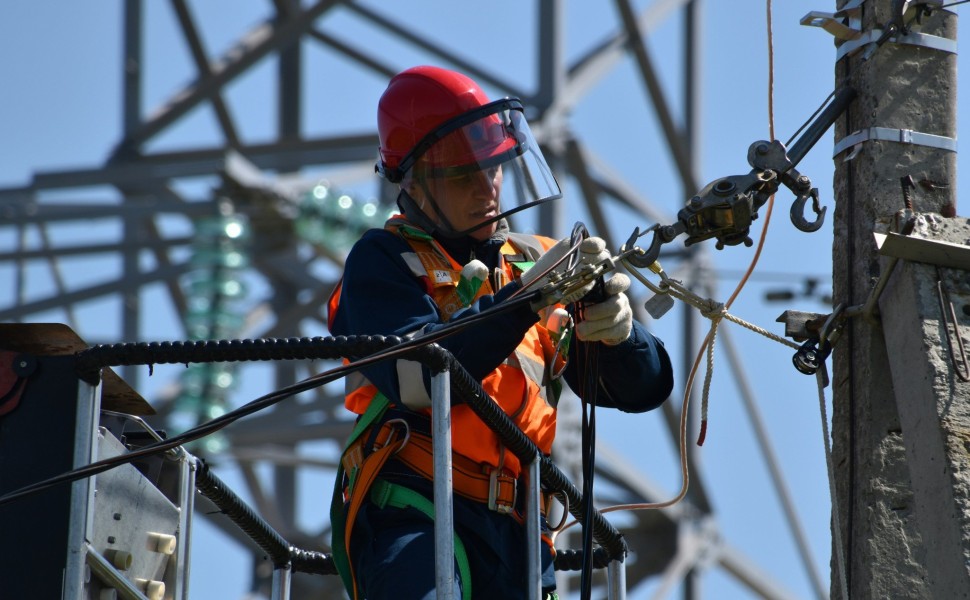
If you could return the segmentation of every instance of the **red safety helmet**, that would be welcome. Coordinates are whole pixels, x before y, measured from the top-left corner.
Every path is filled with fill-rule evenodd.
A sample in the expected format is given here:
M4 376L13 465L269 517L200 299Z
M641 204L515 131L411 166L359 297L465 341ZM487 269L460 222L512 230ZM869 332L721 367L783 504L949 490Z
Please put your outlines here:
M400 183L410 174L426 177L450 177L501 166L506 180L518 184L503 186L504 205L517 207L494 219L561 196L561 192L529 128L522 103L513 97L490 101L479 85L464 74L433 66L416 66L395 75L390 81L378 104L378 124L380 160L375 170L392 183Z
M378 126L381 161L376 170L393 182L397 182L420 160L434 171L493 162L496 157L505 156L518 144L510 128L505 127L497 113L510 108L521 108L521 104L511 99L490 103L484 91L470 78L460 73L433 66L418 66L402 72L392 78L378 105Z

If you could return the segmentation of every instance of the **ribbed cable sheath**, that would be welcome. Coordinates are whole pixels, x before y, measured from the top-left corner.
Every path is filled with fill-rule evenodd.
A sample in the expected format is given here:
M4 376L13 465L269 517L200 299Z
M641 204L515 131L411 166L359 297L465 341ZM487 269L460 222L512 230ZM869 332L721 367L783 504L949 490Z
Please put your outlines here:
M273 527L258 515L219 478L212 472L204 461L196 459L196 488L210 500L263 550L270 556L276 569L290 565L294 571L327 575L336 574L337 570L331 556L319 552L303 550L290 545Z
M185 341L177 342L126 343L96 346L77 353L77 372L82 379L95 383L100 379L100 368L112 366L248 361L334 359L346 357L363 357L404 343L405 339L394 336L337 336L331 337ZM402 356L421 362L435 372L450 371L453 393L470 407L497 435L503 444L526 465L538 456L541 481L546 490L562 492L568 500L569 512L581 523L584 519L586 504L581 492L548 457L542 456L538 448L499 407L450 353L435 343L403 351ZM207 490L199 489L209 497L208 490L228 502L233 514L225 508L227 515L239 515L240 525L273 559L275 563L293 561L292 549L285 540L257 516L205 467ZM612 560L624 560L628 550L624 537L598 512L594 511L592 529L594 537L605 552L596 551L593 558L599 568ZM300 559L311 569L315 569L317 558L309 556ZM330 561L329 557L322 555L321 561Z
M564 474L548 457L542 456L535 444L513 423L511 419L485 392L480 385L458 364L456 359L438 346L430 346L426 348L437 348L446 354L446 359L449 363L453 391L496 433L504 445L526 464L539 457L540 477L545 489L562 492L568 499L569 512L579 521L583 523L585 512L585 501L580 490L575 487ZM594 511L592 523L594 538L606 551L611 559L624 560L628 549L624 537L598 511Z

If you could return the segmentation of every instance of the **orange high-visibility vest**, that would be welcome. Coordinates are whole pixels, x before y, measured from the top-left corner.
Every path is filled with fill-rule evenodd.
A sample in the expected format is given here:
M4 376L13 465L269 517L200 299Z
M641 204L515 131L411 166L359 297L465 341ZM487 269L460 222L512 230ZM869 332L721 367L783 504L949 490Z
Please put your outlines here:
M549 332L541 320L528 330L516 350L481 382L484 389L501 407L524 433L547 455L550 451L555 434L557 393L548 384L547 365L557 362L556 373L562 365ZM411 251L403 254L404 260L429 292L441 312L443 321L449 320L454 313L464 307L456 292L462 268L430 235L412 225L401 216L394 216L385 225L385 229L395 232L408 242ZM452 408L453 451L479 463L508 469L517 477L521 468L518 460L512 453L505 453L497 437L468 406L459 405ZM523 234L510 234L509 240L502 246L504 284L515 279L521 272L519 262L533 262L556 241L549 238ZM345 406L354 413L363 414L378 391L361 373L355 372L346 378ZM417 389L426 396L420 364L411 363L411 371L399 364L398 373L403 398L405 388ZM339 285L330 299L329 307L331 321L339 305ZM490 281L485 281L472 302L482 295L494 293ZM430 415L430 408L415 409Z

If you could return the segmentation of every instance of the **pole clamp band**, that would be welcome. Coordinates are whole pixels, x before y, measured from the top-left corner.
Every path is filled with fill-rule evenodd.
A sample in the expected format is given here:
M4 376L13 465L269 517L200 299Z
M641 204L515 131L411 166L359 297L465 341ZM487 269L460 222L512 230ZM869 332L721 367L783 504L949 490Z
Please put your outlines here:
M833 152L833 159L848 148L853 147L853 151L844 160L848 161L855 157L864 142L873 140L880 141L889 141L907 144L912 144L940 149L953 152L957 152L957 142L955 138L913 131L906 129L897 129L881 127L871 127L867 129L857 131L836 142Z
M896 35L890 37L888 41L896 43L928 48L957 55L957 40L918 32L911 31L904 36ZM883 33L882 29L873 29L862 34L857 38L846 41L837 48L837 61L844 57L852 54L864 47L879 41Z

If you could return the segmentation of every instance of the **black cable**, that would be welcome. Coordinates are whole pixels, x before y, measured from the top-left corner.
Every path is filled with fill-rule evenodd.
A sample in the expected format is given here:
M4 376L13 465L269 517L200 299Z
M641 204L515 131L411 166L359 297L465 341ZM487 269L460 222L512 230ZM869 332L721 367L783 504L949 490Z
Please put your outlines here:
M582 408L582 448L583 496L586 500L582 532L583 567L581 577L581 600L590 600L592 591L593 557L593 537L590 525L592 522L595 467L595 454L596 434L595 413L598 383L598 355L596 343L580 342L584 357L584 364ZM579 310L580 320L583 312Z
M215 475L203 460L195 458L196 488L212 502L262 549L268 554L273 563L275 570L289 565L295 571L325 575L338 574L333 557L316 551L306 550L294 547L240 498L233 492L231 488Z
M341 349L351 349L345 355L368 354L348 364L316 375L256 399L239 408L188 431L163 441L79 468L0 496L0 505L59 484L95 475L147 455L166 451L214 432L243 417L273 405L286 398L339 379L349 372L374 363L410 353L424 352L422 363L439 372L451 369L453 389L523 462L538 459L541 479L548 488L560 491L569 501L569 512L591 531L602 547L581 554L581 560L601 569L614 560L623 560L628 550L625 539L602 514L590 508L591 496L585 497L549 458L541 454L533 442L521 432L508 415L492 402L479 401L486 395L480 384L462 369L452 369L461 364L440 347L431 347L435 342L491 316L516 309L539 297L540 292L530 291L479 313L452 322L433 333L406 339L393 336L374 336L273 340L234 340L121 344L93 347L77 354L77 369L81 378L97 384L102 367L120 365L318 358L337 358ZM295 569L311 572L330 569L320 558L296 552L292 557ZM556 565L557 570L575 568L577 554L568 551ZM371 347L393 345L369 354Z
M581 445L583 484L582 497L587 501L583 511L582 526L582 563L580 585L580 595L582 600L590 600L592 592L593 558L593 532L592 528L594 508L593 497L595 469L595 410L598 392L599 379L598 366L598 343L581 342L577 339L577 355L583 366L580 375L582 422L581 436L582 440ZM576 322L581 322L585 316L586 302L599 302L605 299L602 277L595 285L594 289L587 297L586 301L580 300L573 306ZM590 236L583 222L578 222L574 225L571 235L571 245L577 248L581 245L582 241ZM578 260L572 267L579 267Z
M323 372L260 397L236 409L182 433L121 455L104 459L21 488L0 497L0 505L59 484L71 482L101 473L141 457L163 452L214 433L239 419L269 407L289 397L329 383L363 367L399 356L420 347L434 343L482 320L518 308L534 299L538 291L503 302L475 315L453 321L433 333L408 339L391 336L362 336L358 338L338 336L331 345L339 347L340 343L361 341L378 344L394 344L390 347L336 368ZM99 359L111 356L124 357L123 364L199 362L186 359L184 355L172 350L180 348L175 343L97 346L78 354L79 371L88 375ZM212 363L239 360L239 352L253 353L253 348L227 342L208 345L202 343L185 345L188 350L196 350L195 354L210 354ZM133 362L136 357L141 363Z
M557 551L556 570L575 569L580 559L596 568L605 568L612 560L623 560L628 550L624 537L600 512L589 509L591 497L584 497L560 469L524 434L498 405L489 401L479 382L469 375L452 355L433 343L452 333L501 312L513 310L538 298L539 292L531 292L467 318L456 320L434 333L404 340L393 336L375 336L274 340L235 340L126 344L93 347L77 354L78 373L97 382L101 367L130 364L179 363L208 361L215 362L312 358L336 358L340 349L351 349L343 355L361 355L376 346L392 345L338 368L330 370L261 397L199 427L164 441L48 479L0 497L1 504L56 485L99 473L149 454L166 451L228 425L237 419L272 405L290 396L341 378L349 371L400 355L421 353L419 362L436 372L451 371L452 389L503 441L507 448L524 462L539 460L540 480L546 487L561 492L568 500L570 513L589 529L601 546L591 552ZM295 571L325 574L332 573L332 559L325 555L289 547L289 559ZM267 530L263 536L273 551L275 560L286 560L277 538Z
M786 149L790 147L792 143L798 136L818 115L835 95L837 90L833 90L822 102L812 115L795 131L785 144Z

